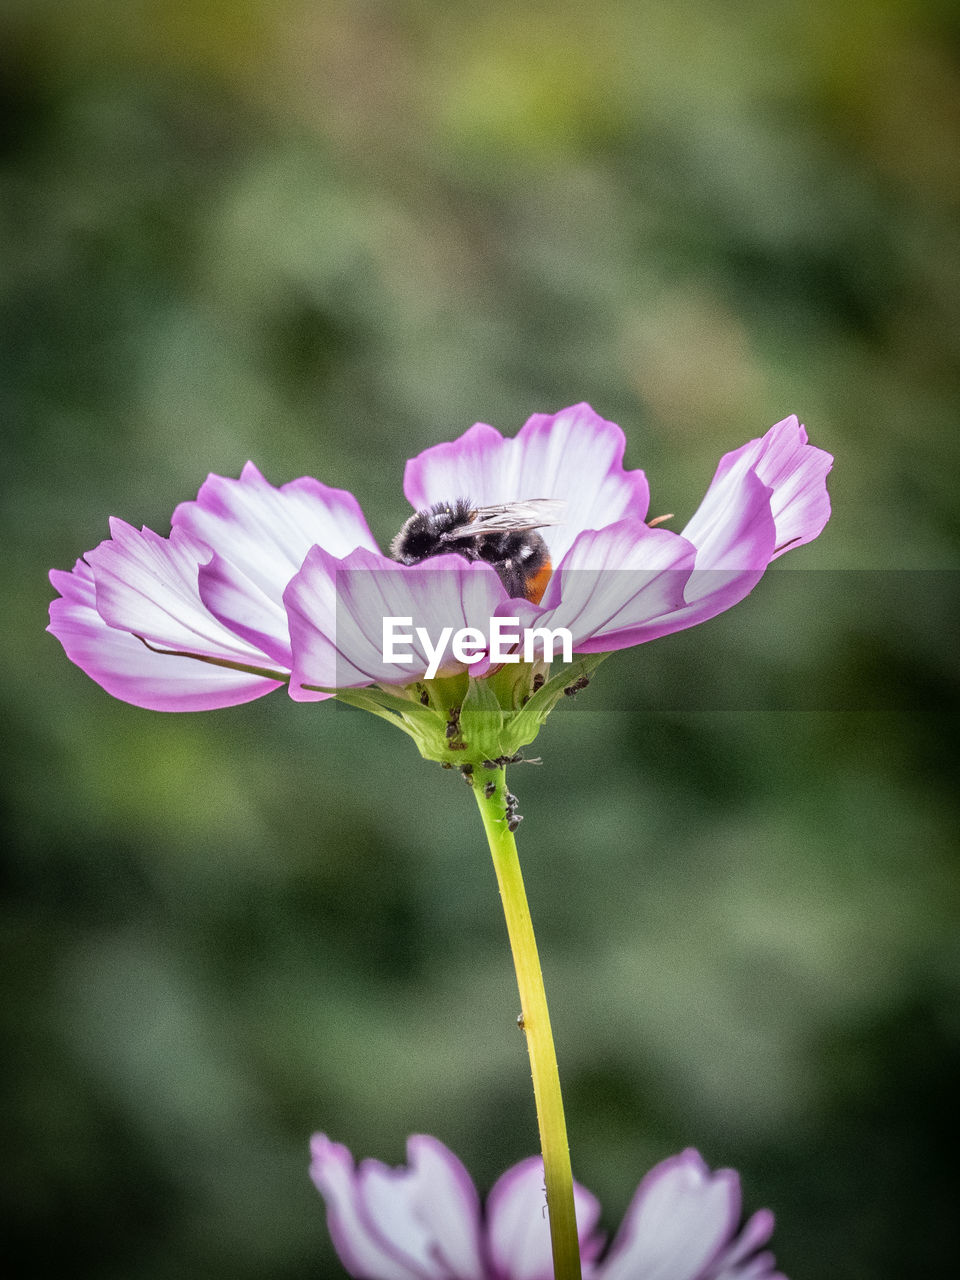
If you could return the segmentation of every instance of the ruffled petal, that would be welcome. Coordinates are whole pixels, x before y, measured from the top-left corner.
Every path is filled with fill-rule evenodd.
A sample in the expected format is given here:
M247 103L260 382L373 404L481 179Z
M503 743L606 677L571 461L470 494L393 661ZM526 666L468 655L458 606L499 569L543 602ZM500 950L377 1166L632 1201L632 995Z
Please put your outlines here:
M409 1260L406 1249L398 1248L379 1231L377 1222L371 1217L361 1189L360 1172L355 1170L352 1156L346 1147L332 1142L324 1134L315 1134L311 1141L310 1176L326 1203L328 1227L338 1256L348 1272L361 1280L431 1280L442 1277L442 1272L424 1271ZM419 1227L411 1222L409 1226L409 1242L415 1248L419 1246L421 1234ZM394 1237L399 1233L400 1224L394 1222Z
M659 1164L642 1180L607 1257L596 1271L597 1280L706 1280L710 1266L732 1234L740 1212L739 1178L733 1170L723 1170L712 1174L696 1151L690 1149Z
M279 607L284 589L313 545L319 545L335 556L344 556L357 547L378 549L355 497L345 490L331 488L310 477L302 477L277 488L269 484L256 467L248 461L238 480L211 474L203 484L196 500L179 504L172 517L172 526L194 536L239 570Z
M623 471L625 437L620 427L599 417L588 404L579 404L553 415L533 414L515 438L504 438L489 425L476 424L457 440L429 448L406 464L403 491L416 510L463 496L479 506L546 498L562 500L566 505L562 524L540 530L556 565L583 530L600 529L629 515L642 520L648 511L649 491L643 471Z
M311 687L358 687L372 683L409 684L430 672L432 655L447 628L453 633L470 626L488 636L491 620L508 596L491 566L447 554L411 568L360 548L341 560L315 546L285 592L293 653L292 698L313 698ZM447 645L435 675L467 670L480 677L490 668L488 656L468 665L455 659ZM411 637L395 645L396 660L392 660L385 646L387 619L411 619L394 627L394 635ZM417 631L419 627L429 639L429 645Z
M752 1215L734 1241L720 1255L711 1269L709 1280L784 1280L775 1270L775 1257L769 1251L759 1252L762 1246L769 1240L774 1228L774 1215L768 1209L761 1209Z
M138 531L118 520L111 520L112 538L85 555L96 585L96 609L107 625L140 637L163 649L260 668L271 666L268 656L228 629L213 616L201 600L198 587L199 567L212 557L209 549L183 532L175 530L167 540L147 529Z
M359 1189L368 1219L376 1224L377 1234L421 1275L439 1280L486 1280L481 1248L479 1197L464 1167L440 1141L420 1134L407 1140L408 1167L391 1168L375 1160L363 1161L358 1172Z
M553 1280L552 1251L544 1181L543 1160L539 1157L531 1157L512 1167L494 1184L487 1201L487 1230L488 1252L496 1280ZM600 1204L588 1190L574 1183L575 1208L582 1261L589 1264L602 1247L603 1235L594 1232L600 1213Z
M683 536L697 547L695 569L685 589L686 608L676 614L665 629L654 628L635 643L704 622L733 606L751 592L772 560L788 548L817 535L830 512L824 481L832 461L831 456L805 444L806 434L794 417L776 425L765 436L723 457L701 506L684 529Z
M192 659L155 653L133 634L109 626L97 612L96 589L92 568L80 559L71 572L52 570L50 578L61 597L51 602L49 631L61 642L68 657L111 695L139 707L160 711L193 711L214 709L251 701L279 687L279 682Z
M753 440L722 458L703 502L683 534L706 551L715 537L733 553L728 523L737 524L742 483L745 475L752 474L771 490L770 511L774 526L774 540L766 563L789 549L810 541L821 532L831 513L825 481L834 461L831 454L807 444L807 432L794 415L774 425L762 438ZM741 557L736 567L748 567ZM708 567L725 567L712 563Z

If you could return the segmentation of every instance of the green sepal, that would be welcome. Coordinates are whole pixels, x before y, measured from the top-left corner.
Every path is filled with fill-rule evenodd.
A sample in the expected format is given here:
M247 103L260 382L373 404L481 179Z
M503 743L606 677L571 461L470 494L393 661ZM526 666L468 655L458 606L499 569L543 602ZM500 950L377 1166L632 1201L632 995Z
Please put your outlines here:
M488 680L470 678L468 690L460 711L460 736L468 749L472 763L502 755L501 743L504 720L503 711Z
M410 698L390 693L379 687L370 686L357 689L341 689L336 692L337 701L368 711L405 732L415 741L422 752L421 743L443 734L445 722L437 712Z
M542 685L540 689L533 693L520 709L507 717L503 733L503 749L501 754L513 755L522 747L534 741L542 725L557 703L580 677L589 678L592 673L609 654L598 653L577 656L575 661Z
M535 739L547 716L564 694L589 677L608 654L581 655L534 692L530 692L538 668L525 664L507 664L492 675L477 679L464 673L400 687L366 686L357 689L317 690L334 694L339 701L370 712L410 735L422 756L450 768L506 761Z

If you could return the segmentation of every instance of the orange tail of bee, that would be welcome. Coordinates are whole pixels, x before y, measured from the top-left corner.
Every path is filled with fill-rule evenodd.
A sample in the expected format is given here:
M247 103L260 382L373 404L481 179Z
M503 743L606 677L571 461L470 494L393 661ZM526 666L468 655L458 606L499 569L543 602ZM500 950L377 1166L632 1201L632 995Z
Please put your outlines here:
M547 584L552 574L552 564L548 557L538 570L527 582L525 595L532 603L539 604L546 589Z

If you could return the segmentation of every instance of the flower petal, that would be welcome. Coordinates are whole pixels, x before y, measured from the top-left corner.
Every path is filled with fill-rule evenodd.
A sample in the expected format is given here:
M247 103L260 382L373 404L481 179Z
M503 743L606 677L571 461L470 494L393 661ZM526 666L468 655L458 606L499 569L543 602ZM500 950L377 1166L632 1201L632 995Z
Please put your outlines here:
M539 1157L530 1157L514 1166L501 1176L490 1192L487 1202L487 1233L489 1254L496 1280L553 1280L552 1251L544 1179L543 1160ZM602 1248L603 1236L594 1232L600 1213L600 1204L588 1190L574 1183L575 1209L582 1260L590 1262Z
M53 570L49 577L61 596L50 604L50 631L61 643L69 658L111 695L137 706L160 711L188 711L213 709L248 702L279 687L279 682L192 659L152 652L138 637L109 626L97 611L93 570L81 559L71 572Z
M378 549L355 497L345 490L331 488L310 477L302 477L277 488L269 484L253 463L247 462L238 480L211 474L203 484L196 500L179 504L173 515L171 525L192 535L241 571L279 606L286 585L301 566L309 548L318 544L334 555L342 557L358 546Z
M775 1259L771 1252L757 1252L769 1239L774 1229L774 1216L769 1209L761 1209L752 1215L734 1241L721 1253L711 1270L710 1280L754 1280L761 1277L774 1280Z
M376 1160L363 1161L358 1172L358 1183L368 1219L376 1225L377 1233L397 1255L410 1262L419 1275L444 1280L486 1280L481 1248L479 1197L465 1168L441 1142L424 1135L416 1135L407 1140L408 1167L390 1168Z
M419 1214L433 1231L437 1256L448 1265L457 1280L484 1280L485 1270L482 1253L480 1200L470 1176L463 1165L444 1144L427 1135L415 1135L408 1140L407 1151L410 1164L418 1176L416 1202Z
M222 625L204 605L198 590L198 568L210 559L211 550L178 529L167 540L147 529L138 531L118 520L111 520L112 539L102 543L85 557L94 574L97 612L109 626L143 638L164 649L261 668L271 666L268 656Z
M281 599L279 603L266 593L241 570L215 553L207 564L200 565L198 573L198 591L204 606L233 633L268 656L282 668L289 670L292 665L288 618Z
M740 1210L739 1176L731 1169L711 1173L697 1152L691 1149L660 1163L641 1181L607 1258L597 1270L596 1280L696 1280L704 1280L710 1264L730 1238Z
M736 518L739 505L739 491L744 476L752 473L771 490L770 506L774 525L774 544L767 561L789 549L810 541L822 531L831 512L825 481L834 461L830 454L807 444L807 432L794 415L774 425L762 438L753 440L722 458L703 502L683 533L700 548L709 544L713 532L725 538L725 525ZM742 560L735 567L748 567Z
M697 547L695 569L684 590L687 607L674 615L664 629L655 627L633 642L650 639L706 621L736 604L752 591L773 559L786 548L782 539L801 522L808 531L813 528L808 513L830 509L823 481L832 458L802 443L807 437L795 419L775 425L761 440L754 441L723 458L700 507L681 535ZM789 495L802 491L796 506ZM801 540L815 536L822 525ZM804 477L799 491L797 477Z
M650 495L643 471L623 471L624 435L620 427L599 417L588 404L577 404L554 415L534 414L514 439L506 438L487 424L476 424L457 440L429 448L406 464L404 492L416 510L428 507L433 503L463 497L480 506L542 498L559 499L566 503L563 524L540 529L556 565L582 530L602 528L628 515L644 519Z
M540 607L525 602L512 604L525 627L549 628L566 627L571 631L575 652L600 652L614 650L640 642L656 620L668 619L686 606L684 591L694 566L696 549L681 536L666 530L648 528L642 520L624 519L603 529L582 533L553 575Z
M339 1258L350 1274L363 1280L422 1280L438 1273L425 1272L413 1265L383 1237L370 1217L360 1189L359 1173L355 1172L353 1158L346 1147L332 1142L324 1134L315 1134L311 1141L310 1176L326 1203L328 1228ZM411 1236L420 1234L411 1227Z
M697 548L696 568L706 571L726 570L763 572L771 561L776 545L776 526L771 507L772 490L751 469L743 468L720 481L714 480L696 513L681 534Z
M741 475L735 491L731 495L729 509L715 504L711 516L700 519L700 511L683 531L682 537L697 546L694 568L684 587L684 607L636 631L629 642L641 643L703 622L730 608L748 595L758 583L773 555L776 533L770 504L772 491L751 470Z
M315 546L285 593L294 660L290 691L293 698L312 698L310 687L356 687L372 683L408 684L424 676L430 664L430 653L415 629L422 628L435 646L445 628L475 627L487 635L491 619L508 597L498 577L489 564L467 561L456 555L443 555L420 565L407 567L361 548L340 559ZM409 661L385 659L385 620L411 618L411 623L397 629L413 638L396 648L398 653L410 654ZM439 668L440 675L468 669L477 677L490 668L486 656L468 667L447 652Z

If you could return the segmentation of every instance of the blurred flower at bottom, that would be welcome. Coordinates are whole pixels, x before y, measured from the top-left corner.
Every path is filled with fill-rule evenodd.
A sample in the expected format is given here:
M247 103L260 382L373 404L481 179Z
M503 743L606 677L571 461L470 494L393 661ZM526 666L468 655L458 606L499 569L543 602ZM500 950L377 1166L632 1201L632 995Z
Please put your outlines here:
M318 1133L311 1142L311 1177L326 1202L328 1223L335 1248L347 1272L358 1280L551 1280L553 1269L542 1160L532 1156L501 1175L482 1207L475 1185L461 1162L437 1139L422 1134L408 1138L406 1166L393 1168L370 1158L356 1166L349 1150ZM770 1210L759 1209L740 1230L741 1200L739 1175L729 1168L711 1172L697 1151L688 1149L659 1163L641 1180L611 1246L604 1256L605 1235L596 1229L602 1207L589 1190L574 1184L583 1274L591 1280L784 1280L765 1248L775 1221Z

